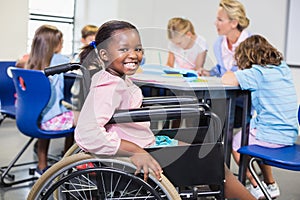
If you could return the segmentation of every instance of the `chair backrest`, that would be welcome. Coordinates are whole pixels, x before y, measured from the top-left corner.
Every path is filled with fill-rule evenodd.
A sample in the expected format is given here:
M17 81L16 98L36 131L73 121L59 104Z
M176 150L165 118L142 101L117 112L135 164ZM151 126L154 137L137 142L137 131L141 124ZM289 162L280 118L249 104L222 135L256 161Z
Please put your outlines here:
M7 71L8 67L15 66L15 63L17 62L11 61L1 61L0 64L0 93L1 109L5 109L7 107L14 107L15 102L15 98L14 96L16 91L11 77L8 76Z
M49 80L42 71L15 68L11 70L13 76L13 80L16 90L17 94L16 115L16 120L18 128L22 133L28 136L38 138L53 138L64 137L73 132L69 130L59 131L46 131L40 129L40 115L43 110L48 103L51 93L51 89Z

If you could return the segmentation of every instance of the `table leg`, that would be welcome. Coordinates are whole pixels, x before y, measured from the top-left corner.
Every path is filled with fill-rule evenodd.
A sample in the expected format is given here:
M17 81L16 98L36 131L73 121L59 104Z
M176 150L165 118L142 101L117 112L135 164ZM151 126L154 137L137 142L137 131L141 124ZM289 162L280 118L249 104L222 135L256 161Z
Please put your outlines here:
M224 160L228 168L230 168L231 154L232 150L232 146L233 128L233 121L235 121L230 119L234 119L234 109L232 109L234 105L233 104L235 98L227 98L226 103L227 101L227 107L226 116L228 116L227 120L225 120L225 124L223 132L224 136Z
M250 112L251 106L249 105L251 101L250 100L250 96L249 91L244 91L242 92L243 100L243 108L242 127L242 131L241 146L249 145L248 144L249 128ZM239 176L238 178L241 183L245 185L246 179L246 174L247 166L248 164L246 155L242 155L241 153L240 157L239 172Z

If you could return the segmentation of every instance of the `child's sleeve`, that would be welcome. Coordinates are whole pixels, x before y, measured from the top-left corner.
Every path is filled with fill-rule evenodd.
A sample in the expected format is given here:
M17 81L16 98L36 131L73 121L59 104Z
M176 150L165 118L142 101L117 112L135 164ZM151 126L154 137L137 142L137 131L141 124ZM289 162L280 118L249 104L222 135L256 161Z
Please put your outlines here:
M121 140L116 132L107 132L105 126L121 103L122 97L122 88L117 84L119 83L109 83L106 85L96 86L92 88L85 102L81 111L77 126L75 132L75 139L79 146L86 151L96 154L108 155L112 155L116 154L120 146Z
M241 89L246 90L254 91L255 90L258 88L258 83L260 79L261 75L258 72L258 71L253 68L249 69L239 70L235 72L234 73L238 81L241 88Z

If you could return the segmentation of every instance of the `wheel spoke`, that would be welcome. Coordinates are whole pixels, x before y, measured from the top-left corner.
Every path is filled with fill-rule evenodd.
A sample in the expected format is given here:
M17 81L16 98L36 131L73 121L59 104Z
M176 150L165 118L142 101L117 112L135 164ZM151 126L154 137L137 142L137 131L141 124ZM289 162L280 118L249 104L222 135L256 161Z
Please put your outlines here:
M149 177L148 182L143 181L143 175L139 176L134 175L135 168L132 168L132 164L128 165L125 161L117 161L113 159L103 159L100 161L96 159L92 160L81 160L69 164L54 171L53 176L46 179L46 183L38 183L44 186L42 186L39 193L41 197L31 199L44 199L48 200L53 199L62 200L69 199L84 200L103 199L112 200L116 199L123 200L137 200L146 199L150 200L157 199L173 199L168 190L164 189L164 186L151 175ZM93 167L90 167L82 169L78 169L77 166L88 164L92 163Z

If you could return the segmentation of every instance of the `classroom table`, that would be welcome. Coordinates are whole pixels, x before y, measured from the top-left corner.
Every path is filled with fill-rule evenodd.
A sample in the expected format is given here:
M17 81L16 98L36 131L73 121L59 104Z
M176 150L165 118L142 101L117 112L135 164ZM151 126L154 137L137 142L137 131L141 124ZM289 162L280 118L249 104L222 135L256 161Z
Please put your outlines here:
M207 103L211 106L211 110L219 116L223 124L224 148L225 163L230 167L232 143L233 124L235 103L237 96L243 98L243 108L249 108L247 109L243 109L242 126L242 138L241 145L243 146L248 144L248 132L247 128L249 124L249 116L250 114L249 109L250 95L249 91L243 91L237 86L233 86L223 85L220 78L214 77L205 77L192 81L186 81L186 79L182 77L158 75L154 74L141 73L131 76L131 78L135 84L142 88L151 88L151 96L172 95L180 96L184 95L197 97L200 102ZM244 156L241 156L239 168L239 180L245 185L247 164ZM162 95L162 89L164 92Z

